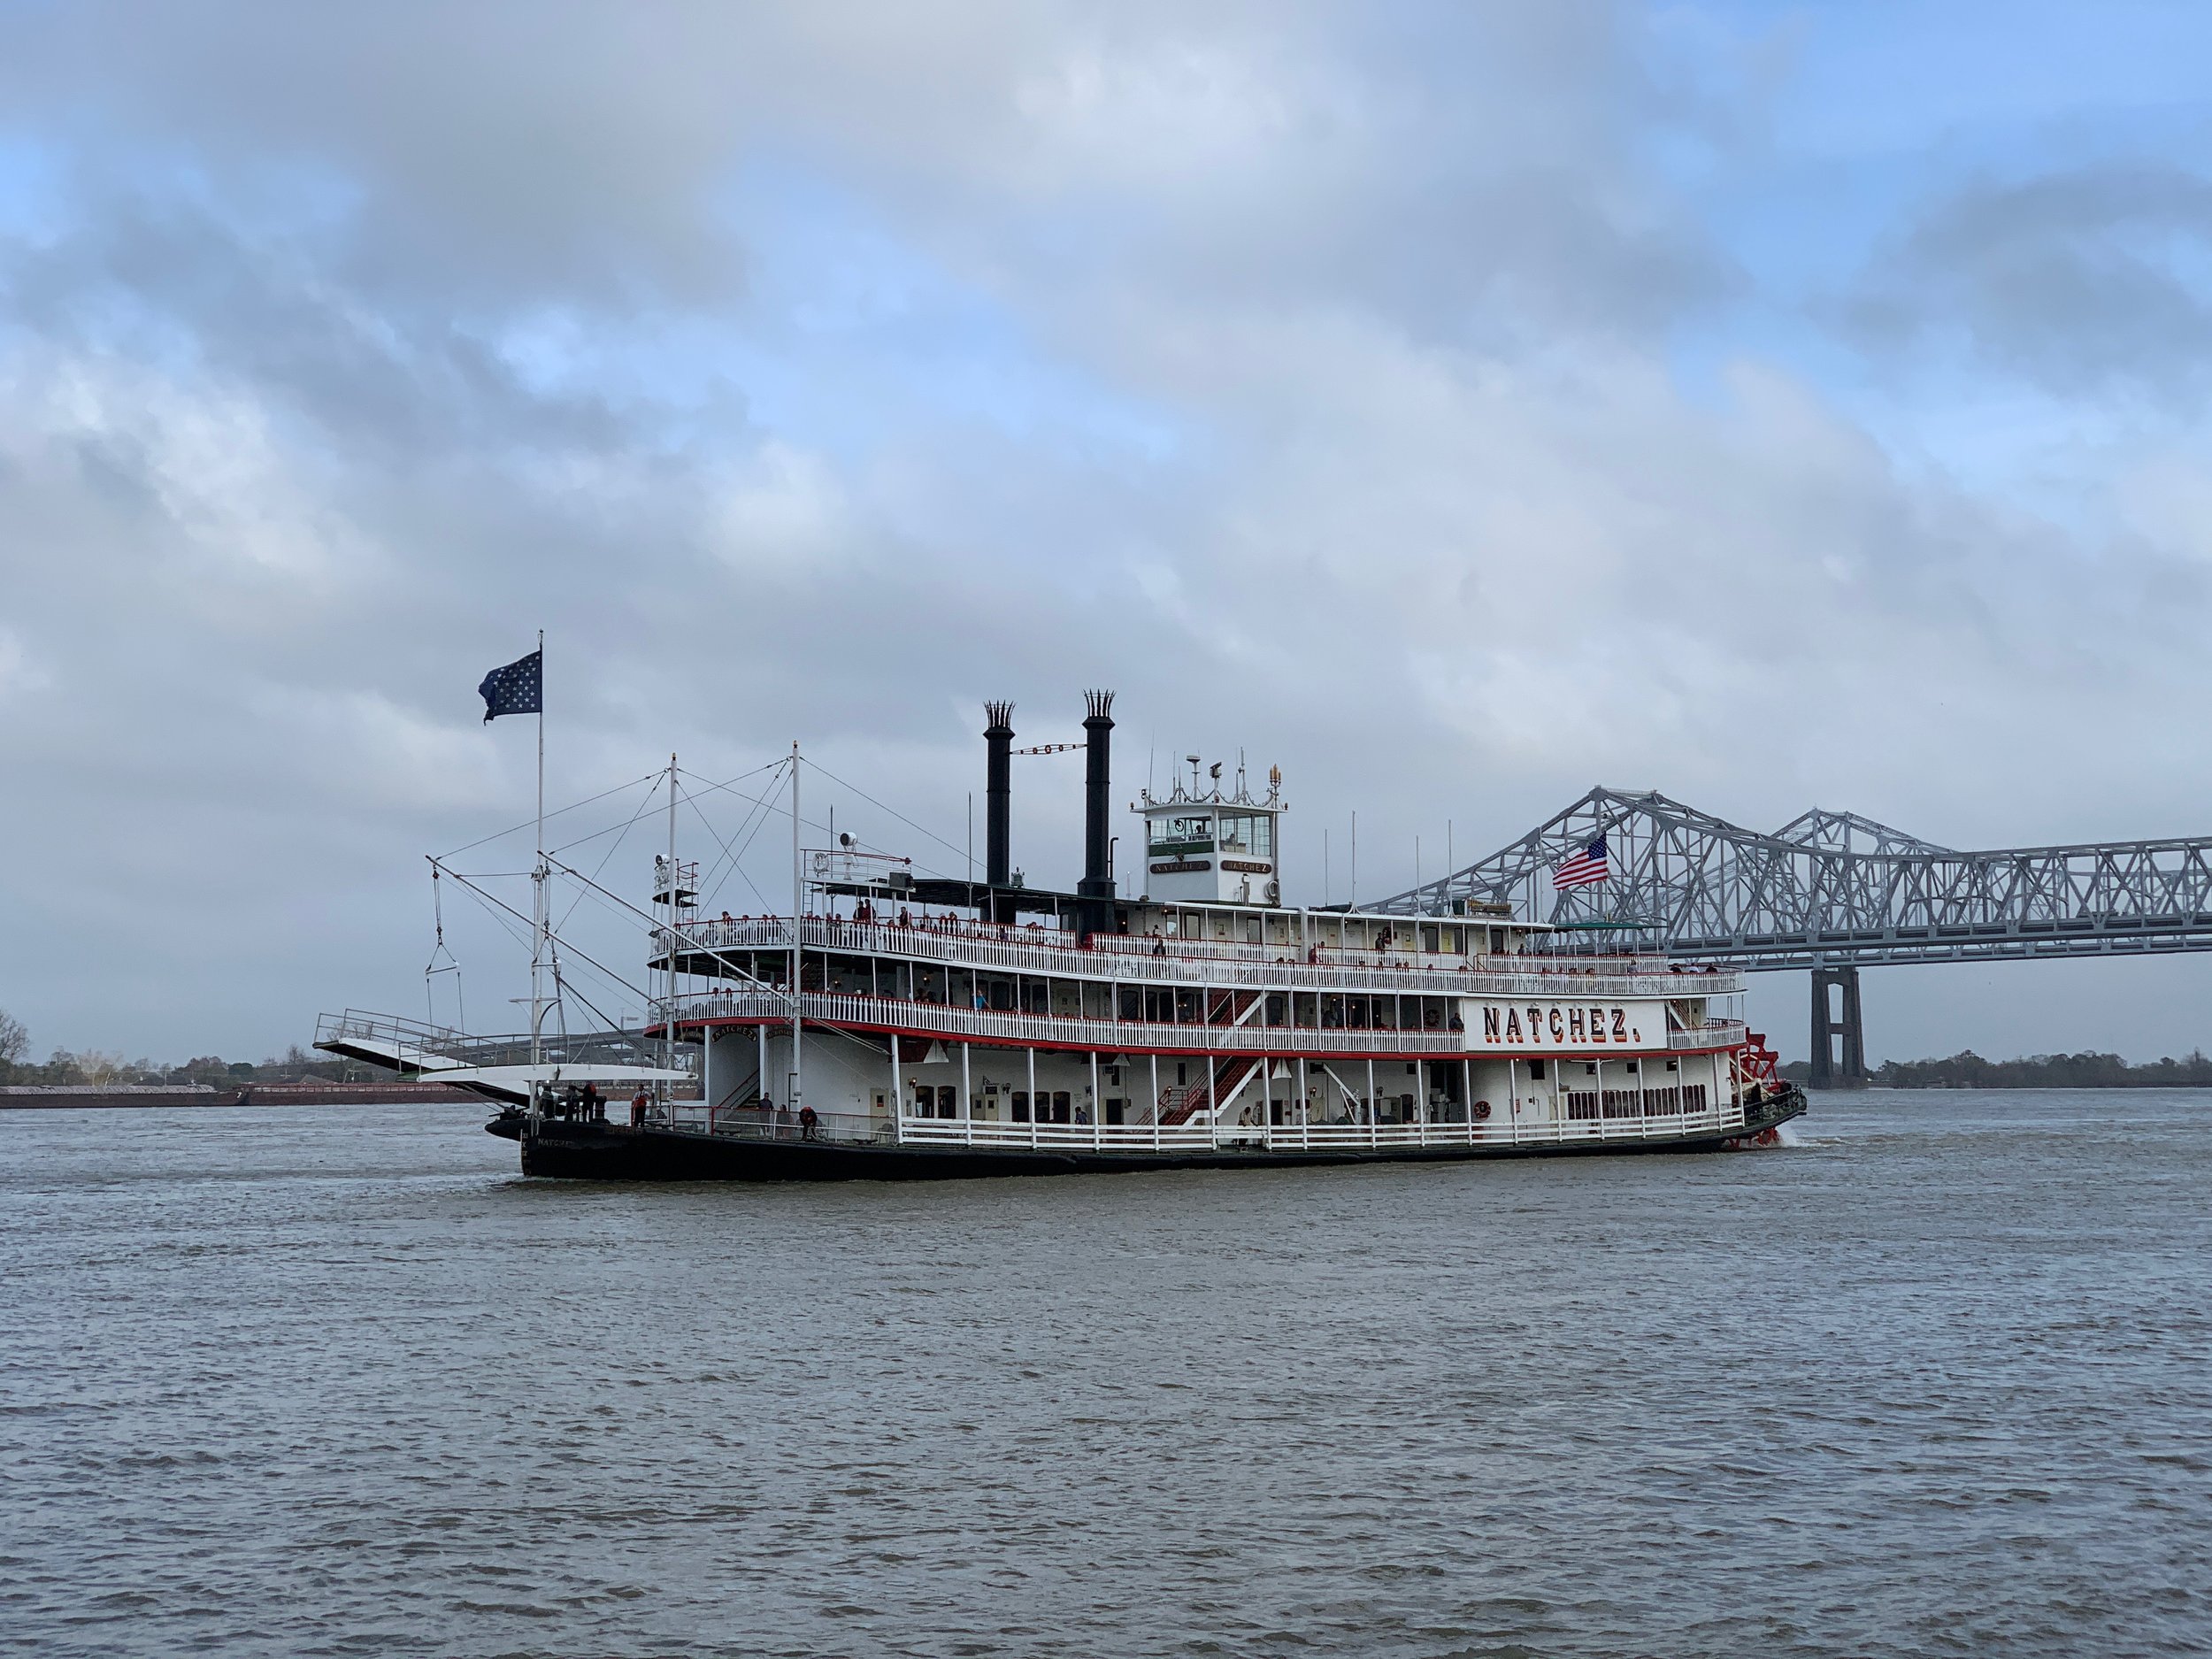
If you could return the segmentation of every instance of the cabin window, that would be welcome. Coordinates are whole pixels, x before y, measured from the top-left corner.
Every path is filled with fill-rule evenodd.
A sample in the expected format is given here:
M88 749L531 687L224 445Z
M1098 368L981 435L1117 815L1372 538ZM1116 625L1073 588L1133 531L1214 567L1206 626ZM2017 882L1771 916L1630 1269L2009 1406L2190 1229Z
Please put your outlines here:
M1183 1087L1187 1085L1187 1063L1179 1061L1176 1067L1176 1080L1178 1087Z
M1148 849L1155 853L1205 852L1214 849L1214 820L1211 813L1155 817L1148 822Z
M1540 1082L1546 1080L1546 1061L1540 1059L1529 1062L1529 1077L1532 1082Z
M1260 812L1225 811L1219 813L1219 840L1222 851L1242 853L1259 859L1271 859L1273 853L1271 815Z
M1125 1122L1125 1101L1119 1097L1108 1097L1104 1103L1104 1122L1110 1125L1120 1125Z
M938 1088L938 1117L948 1119L957 1117L957 1090L952 1086L944 1086Z
M1025 1123L1030 1120L1030 1099L1027 1092L1019 1090L1012 1092L1010 1110L1012 1122Z
M1052 1098L1052 1121L1057 1124L1067 1124L1071 1121L1071 1094L1065 1090L1054 1092Z

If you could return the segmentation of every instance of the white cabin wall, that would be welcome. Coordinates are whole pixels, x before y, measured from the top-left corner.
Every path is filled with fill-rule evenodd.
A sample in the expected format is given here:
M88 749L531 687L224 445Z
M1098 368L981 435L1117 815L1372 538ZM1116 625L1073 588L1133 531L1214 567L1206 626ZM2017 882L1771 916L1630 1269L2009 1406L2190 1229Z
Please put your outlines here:
M710 1103L717 1108L749 1102L758 1096L758 1044L755 1027L720 1027L712 1031L708 1041L703 1075L713 1093Z

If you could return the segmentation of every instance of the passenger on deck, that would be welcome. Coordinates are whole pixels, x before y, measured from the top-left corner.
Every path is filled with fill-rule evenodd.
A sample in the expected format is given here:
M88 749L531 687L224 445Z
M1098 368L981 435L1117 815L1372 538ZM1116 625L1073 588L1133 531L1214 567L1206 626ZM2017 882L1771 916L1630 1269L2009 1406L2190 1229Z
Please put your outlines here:
M649 1095L641 1086L632 1102L630 1125L633 1129L642 1128L649 1105Z
M603 1120L603 1102L598 1094L595 1083L587 1081L583 1090L581 1102L585 1118L590 1121Z
M812 1106L802 1106L798 1117L803 1139L812 1141L818 1138L818 1117Z

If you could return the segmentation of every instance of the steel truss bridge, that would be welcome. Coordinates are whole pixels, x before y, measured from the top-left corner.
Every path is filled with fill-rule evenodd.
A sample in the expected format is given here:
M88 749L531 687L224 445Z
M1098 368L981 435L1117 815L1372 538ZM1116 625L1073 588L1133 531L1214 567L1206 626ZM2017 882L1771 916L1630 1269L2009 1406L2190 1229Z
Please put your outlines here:
M2212 949L2212 836L1972 851L1946 849L1856 815L1814 809L1770 833L1745 828L1654 793L1627 794L1600 787L1498 853L1374 906L1394 913L1448 911L1466 902L1492 902L1571 931L1570 947L1607 952L1632 949L1741 965L1746 971L1813 970L1813 1079L1849 1083L1864 1078L1855 970L1868 964L2131 955ZM1604 835L1610 873L1604 883L1554 892L1551 872ZM1842 993L1840 1020L1829 1000L1832 989Z

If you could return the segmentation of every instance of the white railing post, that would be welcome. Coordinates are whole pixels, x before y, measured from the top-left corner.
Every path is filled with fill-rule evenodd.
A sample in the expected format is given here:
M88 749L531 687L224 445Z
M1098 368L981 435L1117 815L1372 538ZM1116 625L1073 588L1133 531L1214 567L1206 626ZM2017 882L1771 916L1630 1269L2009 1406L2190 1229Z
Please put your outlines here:
M899 1048L902 1039L896 1032L887 1033L890 1060L892 1121L895 1144L902 1143L904 1137L904 1112Z

